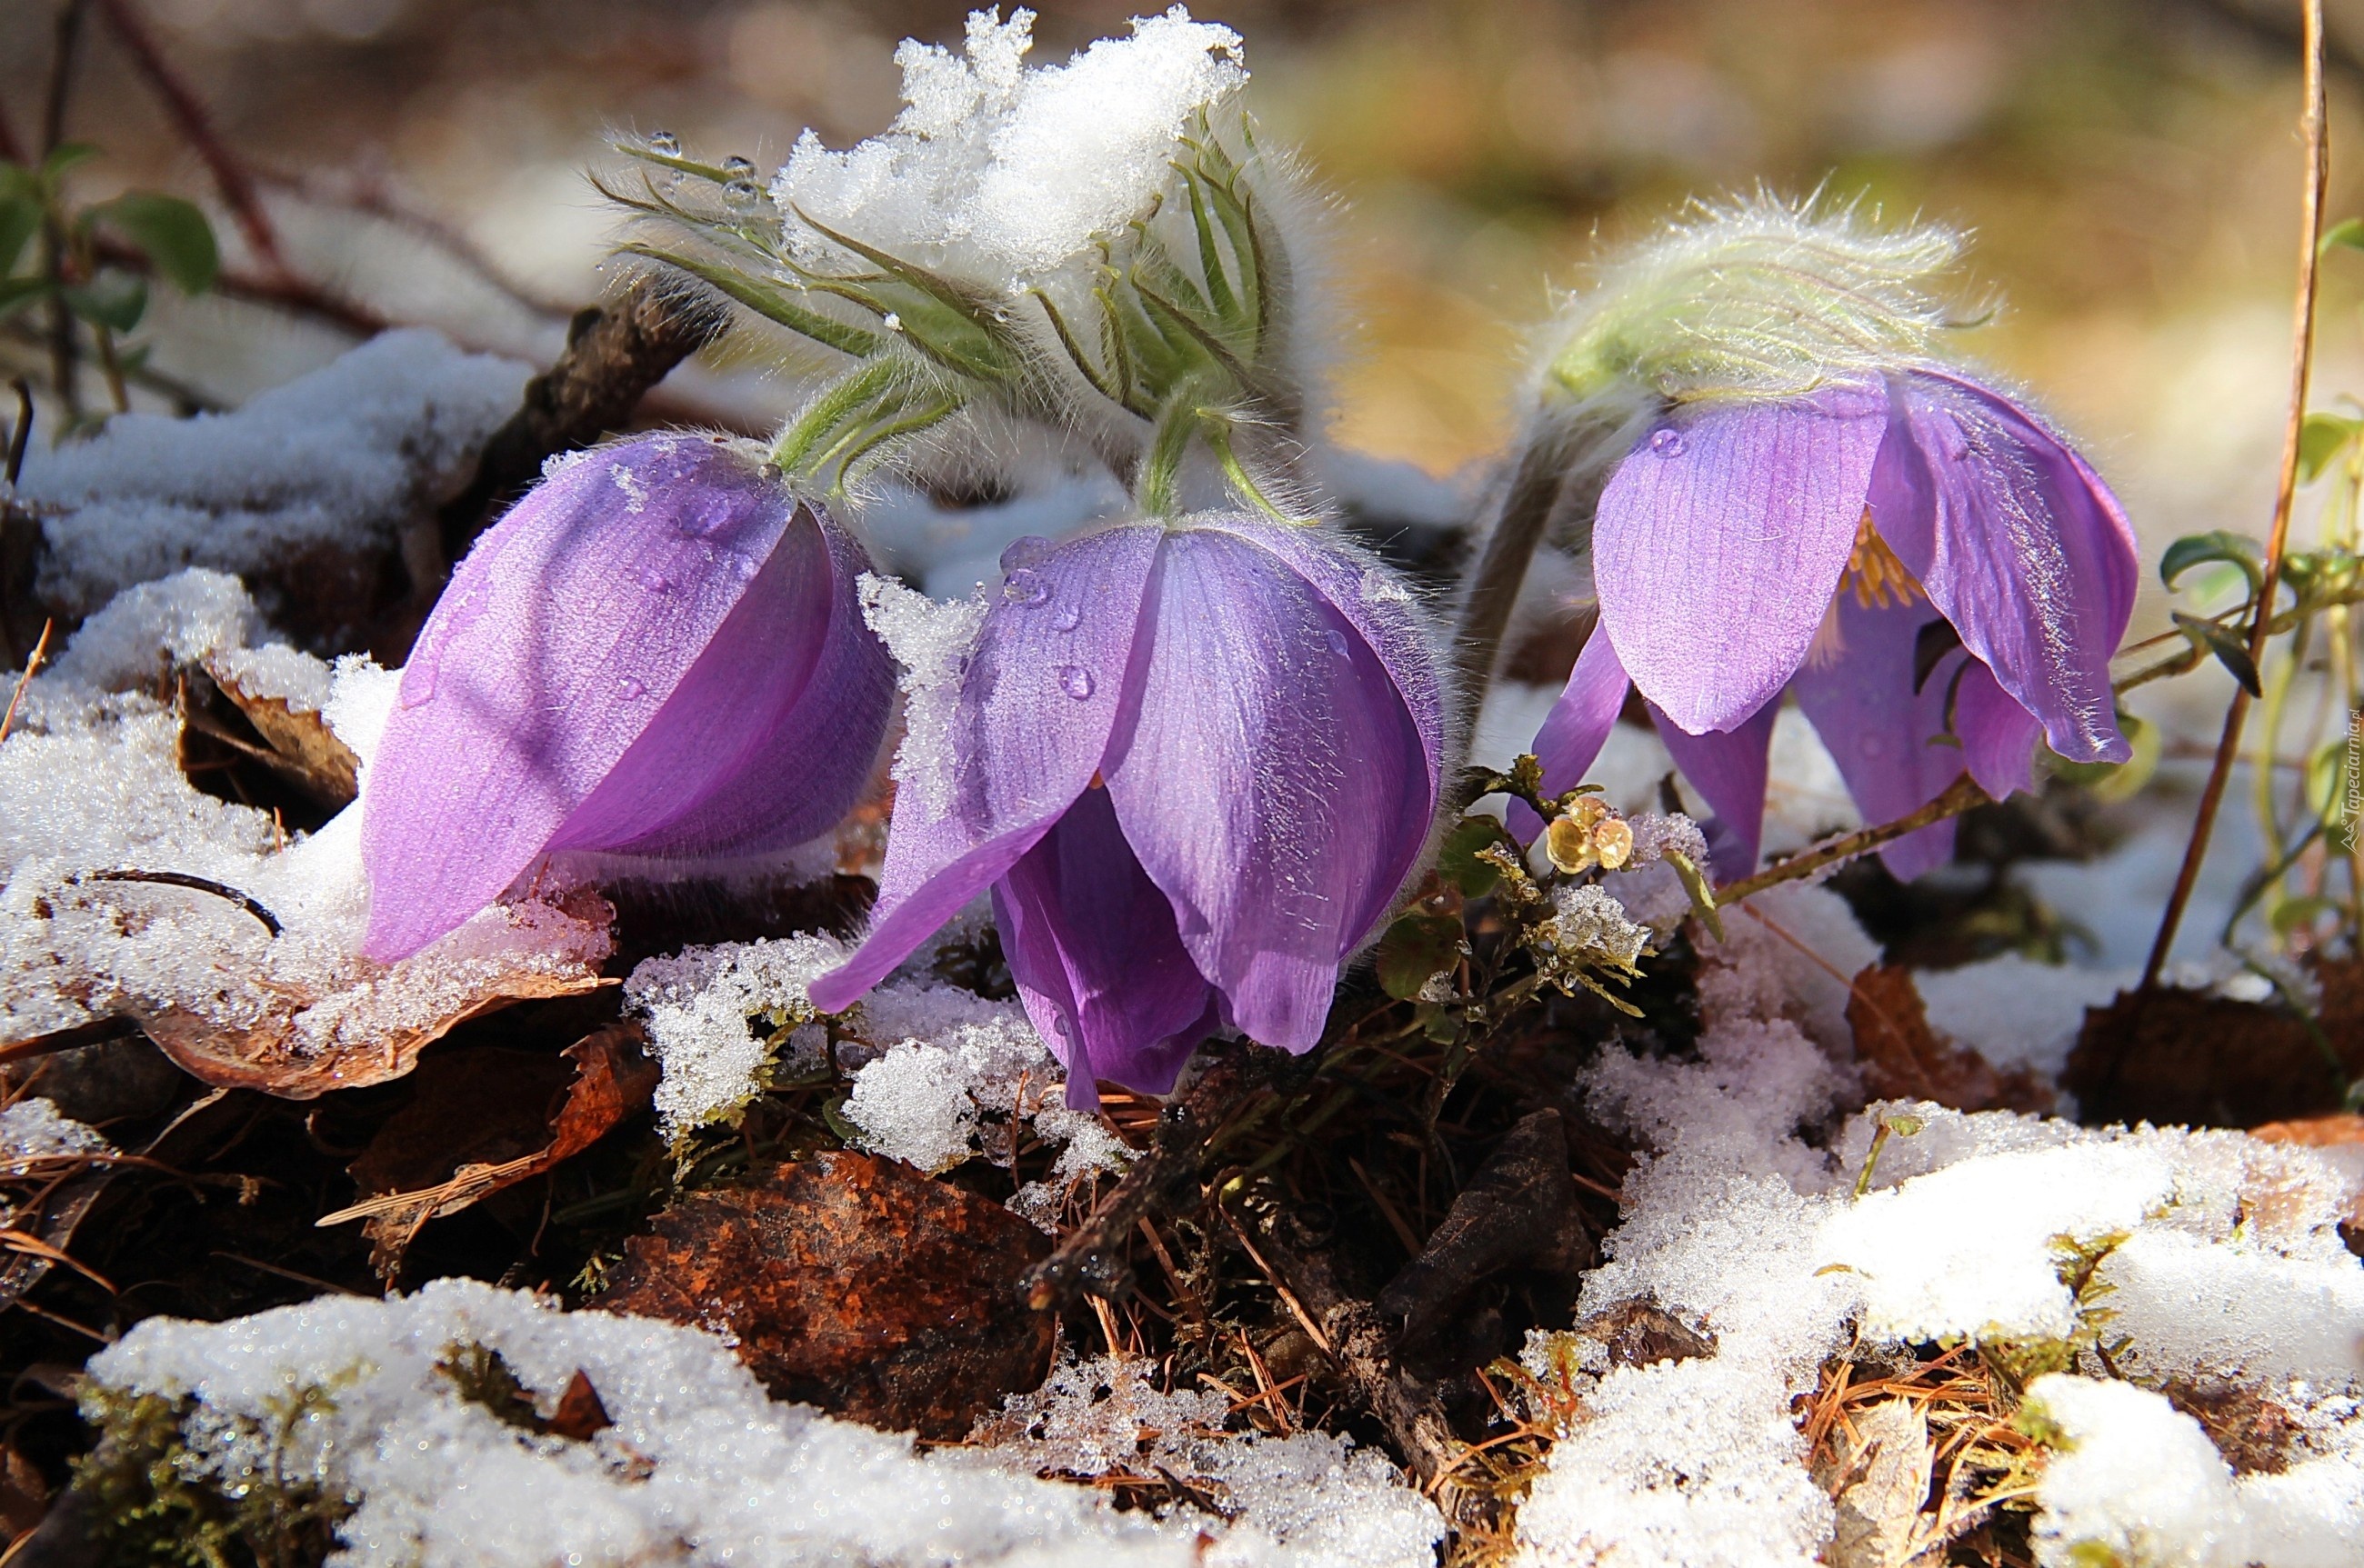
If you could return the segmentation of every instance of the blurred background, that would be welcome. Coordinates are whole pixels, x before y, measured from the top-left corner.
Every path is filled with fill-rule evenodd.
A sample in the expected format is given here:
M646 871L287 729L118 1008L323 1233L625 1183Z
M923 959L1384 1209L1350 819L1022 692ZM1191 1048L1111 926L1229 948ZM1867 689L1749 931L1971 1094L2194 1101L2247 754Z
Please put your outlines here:
M2124 491L2151 544L2205 527L2264 528L2282 417L2299 186L2297 5L2280 0L1215 0L1197 10L1246 35L1253 108L1270 135L1295 144L1336 202L1330 261L1355 323L1336 379L1335 434L1344 442L1446 474L1487 457L1506 438L1523 332L1608 240L1649 229L1695 193L1814 189L1974 228L1974 284L2005 302L1982 350L2079 434ZM229 402L330 358L373 320L430 323L463 342L547 362L571 310L599 294L608 218L584 180L608 128L672 130L708 157L742 152L772 168L804 126L838 146L884 128L897 108L896 39L959 40L963 5L726 0L125 0L83 6L62 132L105 149L77 173L84 196L139 183L221 206L205 166L116 17L131 17L173 82L205 107L222 145L252 171L293 272L317 285L294 311L224 296L161 304L144 328L156 373L196 400ZM56 0L0 0L0 109L19 146L38 146L61 26ZM2334 220L2362 207L2364 1L2333 6ZM2329 262L2317 404L2364 387L2364 255ZM730 367L726 353L671 389L681 406L760 426L790 395L778 378ZM1125 4L1041 6L1038 61L1123 27ZM273 272L219 216L233 294L271 294Z

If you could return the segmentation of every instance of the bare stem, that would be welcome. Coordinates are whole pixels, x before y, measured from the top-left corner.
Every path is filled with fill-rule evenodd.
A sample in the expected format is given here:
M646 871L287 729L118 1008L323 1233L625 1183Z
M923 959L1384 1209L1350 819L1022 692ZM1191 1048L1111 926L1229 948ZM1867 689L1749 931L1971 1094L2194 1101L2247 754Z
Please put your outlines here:
M2298 474L2302 434L2311 374L2313 331L2318 283L2320 234L2327 173L2327 133L2324 78L2324 31L2322 0L2307 0L2303 15L2305 107L2302 124L2306 150L2299 277L2293 310L2292 386L2275 506L2261 579L2247 641L2253 666L2260 662L2274 623L2273 603L2283 564ZM2141 990L2155 989L2198 875L2240 743L2250 700L2247 690L2236 687L2185 853L2143 974Z
M1906 816L1851 833L1790 858L1756 874L1716 888L1715 901L1721 908L1778 884L1805 877L1825 867L1867 853L1898 839L1990 802L1990 798L1966 773L1938 796Z

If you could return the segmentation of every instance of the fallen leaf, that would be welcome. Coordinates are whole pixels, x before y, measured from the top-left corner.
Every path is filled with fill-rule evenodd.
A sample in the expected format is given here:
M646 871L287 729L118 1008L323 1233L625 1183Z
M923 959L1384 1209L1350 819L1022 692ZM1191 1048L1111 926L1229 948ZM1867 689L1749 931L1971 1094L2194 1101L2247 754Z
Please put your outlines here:
M311 1055L293 1048L297 1011L320 998L288 998L258 1024L245 1029L225 1026L183 1008L167 1008L135 1018L150 1039L183 1069L210 1086L255 1088L283 1098L307 1100L331 1090L364 1086L402 1077L413 1070L424 1048L462 1024L519 1001L578 995L615 984L580 967L555 972L526 971L489 978L471 999L427 1024L396 1029L368 1041Z
M1998 1109L2046 1113L2056 1108L2056 1096L2044 1082L2028 1069L2000 1069L1977 1052L1939 1036L1927 1022L1924 1004L1909 967L1873 963L1852 979L1845 1015L1852 1029L1867 1092L1875 1099L1927 1100L1966 1112Z
M599 1307L695 1325L726 1335L742 1359L775 1396L811 1403L831 1413L942 1440L959 1439L1007 1393L1037 1387L1048 1368L1056 1320L1024 1306L1020 1283L1029 1267L1050 1254L1049 1238L998 1204L891 1160L838 1151L764 1169L749 1185L692 1192L654 1218L652 1235L631 1239Z
M544 1429L550 1434L576 1440L585 1440L615 1424L586 1373L578 1367L563 1390L551 1416L545 1420Z
M1660 1306L1654 1297L1645 1296L1616 1303L1578 1320L1569 1331L1572 1336L1599 1344L1611 1366L1634 1367L1711 1357L1717 1353L1718 1344L1712 1331L1694 1326Z
M2316 966L2324 995L2318 1026L2341 1062L2336 1067L2303 1020L2285 1008L2172 986L2123 993L2106 1007L2090 1009L2063 1077L2063 1085L2077 1095L2087 1120L2239 1128L2315 1117L2339 1110L2345 1083L2364 1072L2364 968L2353 962Z
M2270 1122L2250 1129L2250 1136L2266 1141L2289 1143L2313 1147L2332 1147L2349 1144L2364 1144L2364 1117L2348 1112L2301 1119Z
M1900 1396L1858 1407L1851 1416L1852 1431L1842 1426L1829 1452L1827 1471L1820 1479L1835 1504L1834 1535L1827 1559L1833 1568L1901 1568L1914 1556L1918 1520L1931 1485L1932 1463L1927 1420L1916 1404Z
M204 667L213 682L266 743L267 754L258 757L323 805L336 809L357 796L358 757L329 728L318 709L296 710L282 697L262 695L247 689L216 660L208 660Z
M500 1190L541 1174L587 1148L652 1098L660 1072L642 1051L639 1025L624 1022L592 1033L556 1057L489 1046L431 1058L419 1066L415 1097L385 1123L349 1169L364 1199L317 1221L323 1228L363 1218L373 1244L372 1262L382 1277L393 1278L409 1241L426 1221L459 1212Z

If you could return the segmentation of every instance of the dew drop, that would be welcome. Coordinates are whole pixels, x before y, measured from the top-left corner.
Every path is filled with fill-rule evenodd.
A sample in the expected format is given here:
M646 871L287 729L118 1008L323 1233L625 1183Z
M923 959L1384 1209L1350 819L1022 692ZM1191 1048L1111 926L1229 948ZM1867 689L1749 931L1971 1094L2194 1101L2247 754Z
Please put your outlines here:
M1028 535L1014 539L1004 549L998 559L998 564L1006 573L1031 564L1052 550L1053 541L1042 536Z
M752 178L755 171L755 166L752 160L741 155L732 155L724 161L721 167L726 173L738 178Z
M675 516L675 528L677 533L688 538L708 539L724 530L732 521L734 511L731 502L725 496L712 495L702 501L686 506Z
M1073 632L1077 628L1082 618L1081 605L1070 604L1060 606L1054 615L1053 621L1054 628L1061 632Z
M648 150L665 156L678 156L681 145L677 136L668 130L658 130L650 134L646 140Z
M644 683L635 677L626 675L618 682L618 689L621 696L627 700L636 700L646 695L647 688Z
M1089 699L1095 689L1095 680L1090 672L1082 666L1070 664L1062 667L1058 673L1058 678L1061 688L1069 697L1080 701Z
M751 207L762 197L761 188L753 181L741 179L729 182L723 188L723 199L728 206L741 209Z
M1008 573L1002 586L1002 595L1008 602L1030 606L1040 605L1050 597L1050 588L1038 573L1022 566Z
M1332 653L1336 657L1344 658L1349 655L1350 646L1347 638L1336 628L1327 628L1324 632L1324 639Z
M1670 427L1662 427L1652 434L1649 439L1651 450L1661 458L1669 459L1681 455L1686 445L1680 432Z

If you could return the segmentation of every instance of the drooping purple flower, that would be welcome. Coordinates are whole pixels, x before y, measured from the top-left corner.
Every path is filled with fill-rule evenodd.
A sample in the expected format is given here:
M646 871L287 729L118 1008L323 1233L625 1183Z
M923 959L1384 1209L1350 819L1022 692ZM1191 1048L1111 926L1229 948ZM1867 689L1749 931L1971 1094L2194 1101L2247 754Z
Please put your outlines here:
M892 665L860 615L853 581L869 564L862 547L820 508L802 504L762 466L762 450L716 436L649 435L587 453L551 475L487 531L460 566L422 629L399 686L397 704L364 783L362 839L371 904L364 951L382 962L405 957L460 926L552 851L584 850L679 860L755 855L807 841L829 828L854 801L875 762L892 698Z
M2137 569L2135 534L2109 488L2063 439L2003 394L1952 371L1916 365L1789 395L1683 404L1655 421L1612 471L1599 505L1592 548L1600 619L1534 744L1551 788L1572 786L1595 759L1631 684L1639 688L1676 762L1717 814L1716 870L1727 880L1752 869L1757 857L1772 719L1786 689L1817 728L1868 820L1892 819L1936 796L1965 771L1993 796L2029 786L2036 735L2069 762L2123 762L2131 751L2117 725L2108 668L2133 609ZM1915 876L1950 856L1954 824L1946 821L1890 844L1883 856L1899 877Z
M1055 546L1024 539L1003 558L1007 577L943 705L943 734L914 733L936 787L898 792L872 931L854 957L809 990L821 1009L848 1006L979 893L989 888L1006 955L1030 1018L1067 1067L1070 1103L1096 1104L1095 1078L1156 1094L1169 1090L1193 1046L1221 1026L1296 1053L1318 1044L1342 965L1386 918L1422 855L1439 806L1447 725L1438 662L1416 604L1393 576L1317 531L1232 516L1121 525Z

